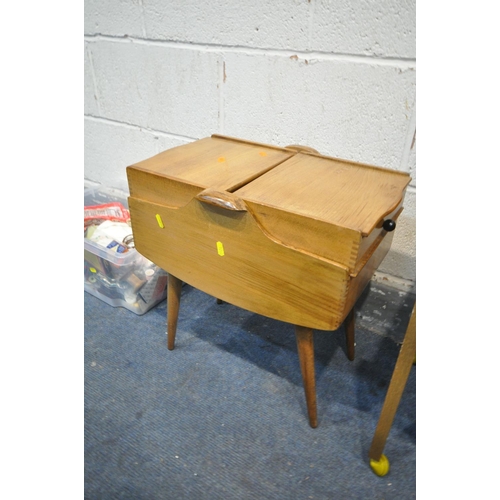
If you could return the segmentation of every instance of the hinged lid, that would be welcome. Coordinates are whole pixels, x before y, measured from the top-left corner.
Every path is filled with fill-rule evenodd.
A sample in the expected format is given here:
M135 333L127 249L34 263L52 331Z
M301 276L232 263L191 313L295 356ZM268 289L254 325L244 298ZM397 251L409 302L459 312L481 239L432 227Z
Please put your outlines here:
M401 202L411 177L405 173L312 154L299 153L236 191L235 195L245 200L283 210L338 226L358 231L364 236L368 235L386 214L390 214Z
M196 186L231 192L244 185L295 154L294 152L282 148L214 135L189 144L170 149L144 161L134 164L131 168L148 172Z

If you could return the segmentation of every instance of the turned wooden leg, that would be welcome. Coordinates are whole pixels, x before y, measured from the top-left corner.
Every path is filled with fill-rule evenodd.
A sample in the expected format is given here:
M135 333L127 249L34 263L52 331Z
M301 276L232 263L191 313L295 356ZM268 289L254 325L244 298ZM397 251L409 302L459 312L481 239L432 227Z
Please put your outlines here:
M167 296L167 346L169 350L173 350L174 348L177 325L180 301L181 290L182 284L181 280L170 274L168 275Z
M298 352L303 381L310 427L317 428L317 411L316 400L315 377L314 350L313 337L313 333L312 329L299 326L295 327Z
M381 458L389 432L412 366L414 362L416 354L416 307L415 305L396 363L379 419L374 435L369 453L369 459L378 462Z
M355 357L355 317L354 308L352 308L345 320L344 327L345 327L347 350L347 356L349 360L353 361Z

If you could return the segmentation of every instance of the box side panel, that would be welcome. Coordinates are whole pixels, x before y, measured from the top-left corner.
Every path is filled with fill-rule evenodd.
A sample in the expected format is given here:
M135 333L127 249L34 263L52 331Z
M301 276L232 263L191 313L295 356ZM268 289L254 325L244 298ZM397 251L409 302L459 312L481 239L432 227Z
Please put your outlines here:
M356 266L351 274L355 276L359 273L360 270L369 259L374 250L377 245L377 242L383 238L386 232L382 225L385 220L393 220L395 223L403 210L403 199L400 204L391 212L385 216L368 236L363 237L359 246L358 254L356 257Z
M264 205L247 201L246 205L263 231L267 233L272 238L281 242L285 245L337 263L353 271L356 266L361 238L361 234L356 231L326 223L320 220L304 217L293 213L280 210Z
M170 273L189 284L220 299L259 314L294 324L324 330L334 329L343 313L348 274L346 269L300 251L288 248L269 238L264 234L250 213L230 211L208 205L195 199L182 208L174 209L130 197L129 202L136 247L146 257Z
M394 232L387 232L382 238L376 249L359 272L356 277L351 277L347 289L345 305L345 316L350 311L370 281L375 272L388 252L392 243Z
M166 176L145 171L138 167L127 167L127 173L130 195L132 197L145 200L164 205L169 207L176 208L186 205L189 201L204 189L203 187L170 178Z

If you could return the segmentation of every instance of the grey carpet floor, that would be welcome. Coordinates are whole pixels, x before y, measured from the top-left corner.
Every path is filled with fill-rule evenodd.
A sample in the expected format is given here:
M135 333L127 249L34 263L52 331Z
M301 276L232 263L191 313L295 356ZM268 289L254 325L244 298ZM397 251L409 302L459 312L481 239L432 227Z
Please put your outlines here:
M123 308L114 308L85 292L85 499L181 500L312 499L407 499L416 498L416 366L412 369L384 451L392 466L387 476L378 478L368 466L368 452L413 304L416 296L379 284L372 284L357 304L356 359L351 362L346 358L344 327L334 332L315 332L318 428L309 428L293 326L256 315L228 304L217 304L214 298L186 285L183 289L175 350L166 350L166 301L140 317Z

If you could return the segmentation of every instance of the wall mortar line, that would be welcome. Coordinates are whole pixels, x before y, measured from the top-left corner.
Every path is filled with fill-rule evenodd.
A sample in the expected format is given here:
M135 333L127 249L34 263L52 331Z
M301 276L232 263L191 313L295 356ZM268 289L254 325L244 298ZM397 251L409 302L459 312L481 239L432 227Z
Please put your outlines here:
M219 96L218 107L218 125L220 134L224 134L225 111L224 106L224 89L226 77L226 63L222 54L221 55L218 64L219 68L218 69L218 92Z
M91 72L93 85L94 89L94 94L96 101L97 109L100 116L102 113L98 89L96 76L94 68L92 53L88 44L86 44L85 49L86 52L89 59L89 63Z
M313 28L315 5L315 0L311 0L308 6L308 30L307 47L309 51L311 48L311 44Z
M145 13L144 2L143 0L139 0L139 4L141 8L141 20L143 36L145 38L147 38L147 34L145 20Z
M407 172L409 171L409 167L408 162L411 148L413 143L413 139L416 132L416 119L415 104L413 104L411 114L404 145L402 157L401 156L400 170Z
M317 51L251 47L243 46L184 42L133 37L127 36L122 37L97 34L95 35L85 35L84 38L89 43L102 41L106 41L116 43L134 43L152 46L160 46L172 48L198 51L203 52L214 52L239 53L247 55L258 55L282 57L289 58L295 55L299 59L346 62L404 68L416 68L416 59L412 58L382 57L369 55L349 54Z
M97 117L89 114L85 114L83 118L96 122L110 124L116 126L123 126L123 127L139 131L145 131L149 133L167 138L186 141L186 142L190 142L200 139L197 137L191 137L162 131L146 127L125 122L104 117Z

